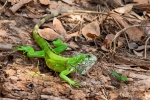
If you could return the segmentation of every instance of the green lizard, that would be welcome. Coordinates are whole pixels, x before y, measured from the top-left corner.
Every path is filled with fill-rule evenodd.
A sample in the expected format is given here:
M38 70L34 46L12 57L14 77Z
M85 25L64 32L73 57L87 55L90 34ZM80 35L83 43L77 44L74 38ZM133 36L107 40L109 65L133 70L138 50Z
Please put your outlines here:
M54 43L56 45L56 48L54 49L52 49L48 42L44 39L38 35L38 30L41 25L46 21L51 18L59 15L61 13L53 13L55 14L50 14L48 15L44 18L39 21L35 26L32 33L35 41L40 47L43 50L39 51L34 51L34 49L32 47L28 46L21 46L16 50L22 51L27 54L28 57L31 57L44 58L47 66L51 69L55 71L61 73L59 74L60 78L61 78L67 82L72 86L73 86L77 87L81 85L67 77L67 75L73 72L76 72L80 74L85 74L86 70L87 70L94 64L97 59L93 54L80 54L73 57L67 58L68 57L63 57L55 53L60 53L66 49L66 48L67 47L63 48L60 46L57 47L58 46Z

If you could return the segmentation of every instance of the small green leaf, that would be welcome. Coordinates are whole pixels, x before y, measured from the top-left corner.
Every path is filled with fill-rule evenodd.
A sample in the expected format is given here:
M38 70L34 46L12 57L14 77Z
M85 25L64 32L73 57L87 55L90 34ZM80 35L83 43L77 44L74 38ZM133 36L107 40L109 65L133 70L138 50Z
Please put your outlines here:
M120 75L116 72L112 71L111 74L113 75L118 79L124 81L122 82L126 82L127 81L127 77L126 76L122 76Z
M118 79L120 79L120 75L116 72L112 71L111 74L113 75Z
M128 81L126 76L121 76L121 80L125 82L127 82Z

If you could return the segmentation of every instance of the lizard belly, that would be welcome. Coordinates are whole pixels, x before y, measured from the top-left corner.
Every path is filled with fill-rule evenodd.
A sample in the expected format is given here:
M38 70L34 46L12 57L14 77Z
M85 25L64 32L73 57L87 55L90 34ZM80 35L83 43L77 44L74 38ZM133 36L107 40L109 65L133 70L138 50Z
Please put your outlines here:
M46 59L48 60L44 60L46 61L46 65L51 69L57 72L61 72L67 69L67 64L63 62L59 61L57 61L50 59Z

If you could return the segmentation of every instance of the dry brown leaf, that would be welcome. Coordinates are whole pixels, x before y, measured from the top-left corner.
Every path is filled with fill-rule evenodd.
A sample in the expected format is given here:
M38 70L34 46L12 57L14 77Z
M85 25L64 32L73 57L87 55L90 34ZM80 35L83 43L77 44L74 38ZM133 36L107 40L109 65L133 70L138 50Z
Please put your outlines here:
M121 47L123 44L123 42L119 41L118 41L117 45L118 43L117 47Z
M68 40L73 37L75 37L79 35L79 32L74 32L76 33L68 34L67 35L66 39L67 37L67 41Z
M50 28L39 29L38 31L39 35L45 39L52 41L58 38L62 39L63 41L68 40L73 37L76 36L78 36L78 32L77 32L70 34L66 34L66 31L59 20L56 18L54 18L53 23L54 30Z
M143 32L138 28L136 27L132 27L134 28L130 28L125 31L128 35L131 40L136 41L141 41L142 36L144 36ZM114 14L110 14L110 16L111 16L125 28L126 27L132 26L131 25L127 23L127 21L123 19L120 15L116 14L112 13Z
M132 11L130 13L125 13L124 16L126 16L126 20L128 20L128 22L137 24L141 22L141 20L143 20L145 18L141 19L142 17L141 18L140 17L138 18L138 16L135 16L134 14L132 14ZM140 19L139 19L140 18Z
M136 21L137 19L141 20L145 20L145 19L133 11L130 12L131 15L136 17L137 18Z
M11 5L13 5L18 2L20 1L18 0L9 0L7 1L11 3Z
M53 23L54 30L63 37L66 38L67 36L66 31L63 26L61 22L59 22L61 21L56 18L54 18Z
M106 34L108 35L104 38L108 40L113 40L114 38L114 34Z
M41 26L45 28L49 28L53 29L53 24L51 23L45 23Z
M70 48L75 49L73 50L79 49L79 46L74 42L72 41L67 44Z
M107 45L102 45L101 48L103 51L109 52L109 51L106 46Z
M95 38L96 37L100 36L100 29L99 25L97 21L94 21L88 24L82 28L82 33L84 37L88 40L91 40Z
M121 14L127 13L131 11L133 7L133 4L129 4L125 5L125 6L114 9L115 11Z
M49 5L50 4L50 0L39 0L41 4L45 5Z
M41 37L48 40L52 41L58 38L64 39L62 37L52 29L48 28L43 28L45 29L39 29L38 32Z
M148 15L146 16L150 17L150 13L145 12L147 13L144 15Z
M114 38L114 34L107 34L106 38L105 36L105 41L104 41L106 45L106 48L110 46L110 44ZM121 37L120 37L116 40L118 40L117 45L117 47L121 47L123 44L125 39Z
M144 51L138 52L134 50L133 49L134 54L140 57L142 57L144 53Z
M4 10L4 14L7 16L11 16L15 14L12 12L13 11L7 8Z

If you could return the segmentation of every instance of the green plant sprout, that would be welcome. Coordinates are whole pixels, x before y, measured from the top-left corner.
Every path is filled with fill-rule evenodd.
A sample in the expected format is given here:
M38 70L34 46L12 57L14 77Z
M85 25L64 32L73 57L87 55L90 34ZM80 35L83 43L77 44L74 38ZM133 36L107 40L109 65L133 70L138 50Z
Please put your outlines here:
M33 79L36 74L40 75L39 66L39 61L38 59L38 63L34 72L33 75L30 75Z
M124 82L127 82L128 80L126 76L120 75L116 72L112 71L111 74L115 76L118 80L120 80Z

